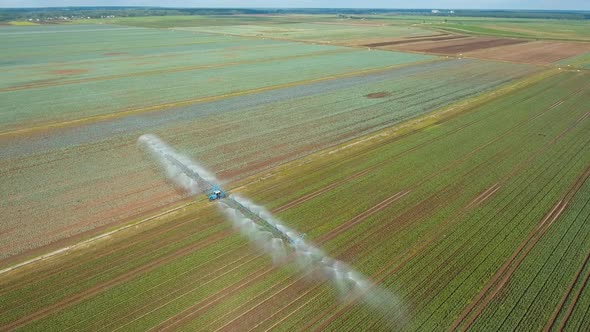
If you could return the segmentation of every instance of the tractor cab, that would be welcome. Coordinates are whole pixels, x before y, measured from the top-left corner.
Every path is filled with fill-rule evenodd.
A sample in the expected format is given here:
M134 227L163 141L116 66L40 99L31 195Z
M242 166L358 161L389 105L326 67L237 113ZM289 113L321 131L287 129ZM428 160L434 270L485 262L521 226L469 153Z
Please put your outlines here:
M209 195L209 200L212 201L227 197L226 196L225 194L219 187L215 186L214 186L211 191Z

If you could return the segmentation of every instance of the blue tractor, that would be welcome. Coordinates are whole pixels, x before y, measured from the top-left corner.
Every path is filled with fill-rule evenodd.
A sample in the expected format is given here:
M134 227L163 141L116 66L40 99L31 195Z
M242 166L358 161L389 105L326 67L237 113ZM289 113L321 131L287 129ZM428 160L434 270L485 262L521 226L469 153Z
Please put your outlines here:
M213 201L227 197L224 191L222 191L220 187L216 185L214 185L211 190L209 194L209 200L212 201Z

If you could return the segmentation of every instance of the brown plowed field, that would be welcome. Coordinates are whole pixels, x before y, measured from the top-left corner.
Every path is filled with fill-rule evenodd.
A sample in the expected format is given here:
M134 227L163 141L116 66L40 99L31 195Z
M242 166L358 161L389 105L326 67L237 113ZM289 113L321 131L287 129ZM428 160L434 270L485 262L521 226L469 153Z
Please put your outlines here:
M465 55L472 57L485 59L537 64L547 64L578 55L583 53L590 52L590 43L559 42L551 41L539 41L534 42L490 48L482 50L473 50Z
M450 55L460 54L474 51L502 46L527 43L527 40L517 39L498 38L486 37L474 37L470 38L450 38L428 41L425 38L424 41L407 43L396 45L390 44L392 49L407 51L412 51Z
M438 36L434 36L426 37L421 36L420 38L416 37L409 37L402 39L397 39L389 41L376 42L363 45L369 47L376 47L396 45L421 42L428 41L436 41L451 40L467 38L467 36L459 35L442 35Z

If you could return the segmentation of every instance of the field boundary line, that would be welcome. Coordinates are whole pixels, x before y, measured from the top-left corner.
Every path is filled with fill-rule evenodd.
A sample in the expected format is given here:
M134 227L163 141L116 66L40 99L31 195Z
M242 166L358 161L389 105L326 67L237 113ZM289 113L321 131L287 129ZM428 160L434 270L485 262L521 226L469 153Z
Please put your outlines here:
M420 27L429 30L442 32L454 34L461 34L470 36L475 37L488 37L520 39L532 41L549 41L576 42L589 42L589 39L563 38L554 37L546 38L548 37L542 38L538 36L519 36L511 35L509 31L502 31L508 34L499 34L476 32L459 28L451 27L453 28L437 26L435 27L430 27L421 25Z
M235 97L281 89L345 78L372 74L403 67L441 61L451 61L446 59L434 58L425 60L367 69L337 74L305 80L296 81L250 89L234 91L222 94L195 98L170 102L156 105L134 108L111 113L70 120L31 127L4 131L0 133L0 139L8 137L49 130L115 119L128 116L142 113L160 111L202 103L209 102Z

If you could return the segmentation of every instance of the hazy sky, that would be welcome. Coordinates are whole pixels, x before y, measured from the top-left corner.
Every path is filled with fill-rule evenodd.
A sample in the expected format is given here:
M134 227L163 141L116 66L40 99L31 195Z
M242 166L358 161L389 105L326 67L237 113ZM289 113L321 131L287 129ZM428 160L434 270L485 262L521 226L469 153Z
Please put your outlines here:
M579 10L590 10L590 0L416 0L412 1L384 0L216 0L97 0L0 0L0 7L45 7L68 6L152 6L175 7L253 7L292 8L297 7L318 8L420 8L483 9L548 9Z

